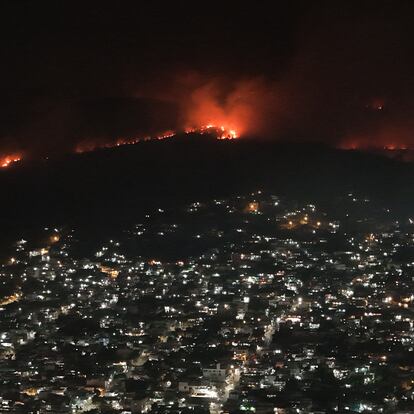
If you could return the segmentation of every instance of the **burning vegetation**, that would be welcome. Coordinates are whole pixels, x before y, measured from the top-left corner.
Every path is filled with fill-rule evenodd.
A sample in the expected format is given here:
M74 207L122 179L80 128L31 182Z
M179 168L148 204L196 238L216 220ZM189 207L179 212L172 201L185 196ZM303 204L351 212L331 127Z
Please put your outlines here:
M13 155L9 155L1 157L0 158L0 167L3 168L9 167L12 164L18 162L22 160L22 156L19 154L11 154Z
M113 142L105 143L104 144L83 142L77 145L74 152L81 153L93 151L97 149L112 148L127 145L133 145L140 142L149 141L163 140L175 137L181 133L190 134L210 135L219 140L232 140L240 138L238 132L234 129L227 128L223 125L208 124L197 128L193 127L186 128L184 131L177 131L169 130L157 135L150 137L151 136L142 137L120 138Z

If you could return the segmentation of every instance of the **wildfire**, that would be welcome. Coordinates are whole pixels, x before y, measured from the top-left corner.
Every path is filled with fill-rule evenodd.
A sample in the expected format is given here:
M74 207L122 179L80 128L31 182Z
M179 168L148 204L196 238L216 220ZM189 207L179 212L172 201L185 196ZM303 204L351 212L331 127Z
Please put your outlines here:
M0 166L1 168L5 168L9 166L13 163L15 163L21 161L22 158L21 155L15 154L6 156L0 158Z
M101 144L81 143L75 148L75 152L79 153L90 152L98 149L111 148L128 145L134 145L140 142L146 141L163 140L175 137L182 132L186 134L195 133L203 135L208 134L214 136L219 140L233 140L239 138L239 134L235 129L229 128L223 125L208 124L200 127L193 127L187 128L183 131L168 130L158 135L152 136L148 136L140 138L136 137L126 138L126 137L117 139L115 142Z
M239 136L235 129L227 128L223 125L207 124L209 125L202 126L199 128L195 128L190 132L194 132L202 134L209 134L216 135L216 138L220 140L224 140L226 139L231 140L239 138Z
M387 151L405 151L413 149L405 144L401 144L387 143L383 144L379 143L380 144L375 145L362 141L361 142L355 141L351 141L349 142L345 142L338 145L338 149L349 150L368 150L374 151L372 150L378 151L382 150Z
M168 130L156 136L134 137L127 138L127 137L118 138L115 142L111 142L102 144L86 143L85 142L81 143L75 148L75 152L78 153L90 152L99 149L111 148L123 146L128 145L134 145L140 142L148 141L153 140L164 140L173 137L178 134L172 130Z

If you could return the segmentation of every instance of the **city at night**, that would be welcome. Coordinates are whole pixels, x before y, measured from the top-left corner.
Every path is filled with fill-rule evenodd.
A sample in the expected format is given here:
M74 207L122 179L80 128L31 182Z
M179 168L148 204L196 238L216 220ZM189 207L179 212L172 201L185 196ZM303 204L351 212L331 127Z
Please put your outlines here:
M414 414L414 3L403 0L231 2L29 1L4 0L0 5L2 59L0 86L0 414L310 414L357 413Z

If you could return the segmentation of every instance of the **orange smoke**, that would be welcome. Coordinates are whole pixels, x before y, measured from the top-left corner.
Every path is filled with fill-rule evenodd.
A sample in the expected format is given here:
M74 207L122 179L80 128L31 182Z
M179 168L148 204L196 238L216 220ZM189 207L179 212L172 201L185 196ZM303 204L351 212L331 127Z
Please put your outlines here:
M177 108L178 117L171 122L173 129L157 134L115 138L111 140L95 138L82 140L75 146L75 152L79 153L92 151L101 148L109 148L124 145L132 145L142 141L167 139L185 133L193 133L212 136L220 140L232 140L247 136L260 136L270 131L275 134L276 126L281 127L280 116L281 108L276 96L280 99L280 93L276 94L275 85L258 78L237 80L221 77L210 78L200 74L186 73L182 75L175 75L162 85L158 84L135 93L133 98L144 99L155 99Z
M0 166L1 168L5 168L9 166L14 163L21 161L22 157L21 154L13 154L1 157L0 158Z
M216 79L206 82L190 79L184 87L182 92L184 96L178 95L178 103L181 108L182 121L186 130L193 129L203 132L209 129L223 132L218 134L218 138L227 139L233 139L248 134L256 134L263 131L265 117L274 103L271 89L267 88L263 81L259 79L244 80L235 82Z
M219 126L226 130L237 130L241 131L246 129L246 126L242 127L243 119L241 111L246 108L240 108L230 102L230 97L225 97L223 102L220 102L219 90L213 85L208 84L194 91L189 100L184 103L184 115L186 124L185 128L193 128L210 129Z
M405 150L411 148L413 126L406 122L400 124L396 123L393 123L381 125L376 128L372 128L369 132L368 130L358 133L351 134L346 137L340 142L339 147L345 149L370 149Z

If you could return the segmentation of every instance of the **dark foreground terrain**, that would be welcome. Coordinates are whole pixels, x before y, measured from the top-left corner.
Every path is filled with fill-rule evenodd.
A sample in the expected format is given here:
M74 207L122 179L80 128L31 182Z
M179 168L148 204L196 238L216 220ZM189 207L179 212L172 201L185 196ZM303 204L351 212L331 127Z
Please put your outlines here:
M0 184L2 191L0 214L1 238L9 240L43 226L79 225L92 235L118 228L136 221L137 216L158 205L175 205L196 200L206 200L239 192L253 191L259 188L300 200L317 200L322 204L348 192L366 195L379 202L382 207L391 206L396 214L409 215L414 198L412 186L414 175L414 164L396 161L377 154L338 150L315 144L285 144L255 140L219 141L196 135L192 135L159 142L153 141L133 145L41 161L27 161L0 172Z

